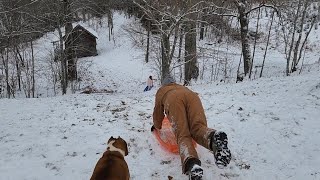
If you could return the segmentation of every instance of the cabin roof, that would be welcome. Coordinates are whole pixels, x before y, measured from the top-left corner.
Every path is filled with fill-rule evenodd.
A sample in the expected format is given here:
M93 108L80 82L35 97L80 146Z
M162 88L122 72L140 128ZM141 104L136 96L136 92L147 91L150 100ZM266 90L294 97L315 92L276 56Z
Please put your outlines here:
M95 31L94 31L90 28L86 28L79 24L78 24L71 30L74 31L76 29L81 29L86 32L90 35L96 39L98 39ZM63 38L65 41L67 37L69 37L64 35Z

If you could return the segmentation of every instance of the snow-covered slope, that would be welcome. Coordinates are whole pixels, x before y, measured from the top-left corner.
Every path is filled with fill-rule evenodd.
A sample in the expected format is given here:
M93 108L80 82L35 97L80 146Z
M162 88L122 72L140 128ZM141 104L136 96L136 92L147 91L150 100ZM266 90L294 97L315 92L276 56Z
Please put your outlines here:
M141 91L149 75L156 74L149 64L144 63L144 51L133 47L133 44L126 30L126 26L129 24L136 23L135 19L125 18L124 14L115 13L113 18L114 22L113 31L109 41L108 25L107 18L97 19L94 18L86 22L79 22L72 24L75 26L79 24L90 30L90 32L97 36L97 46L98 56L81 58L77 60L78 68L78 75L81 80L81 82L74 86L78 89L82 89L88 86L98 89L103 89L120 92L130 92ZM50 97L55 95L54 90L53 82L52 68L56 69L57 73L60 67L60 63L53 63L53 49L52 42L59 40L58 31L55 31L47 34L35 42L36 66L36 94L40 97ZM56 94L60 94L60 83L58 82L55 87L56 89ZM64 27L60 30L64 31Z
M0 138L1 144L0 148L1 164L0 169L1 179L89 179L95 164L106 148L106 142L110 136L122 136L129 144L129 154L126 158L129 166L132 179L165 179L169 175L177 179L188 179L181 172L180 158L165 151L159 146L150 132L155 90L146 93L126 94L117 93L111 94L72 95L50 98L17 100L13 99L2 99L0 103L1 123ZM319 179L320 127L320 76L318 71L310 74L294 77L287 77L276 79L265 79L232 85L211 85L190 87L199 93L205 108L209 126L226 131L229 135L230 145L234 157L229 167L223 170L217 168L214 164L213 154L201 147L197 148L205 170L205 179Z

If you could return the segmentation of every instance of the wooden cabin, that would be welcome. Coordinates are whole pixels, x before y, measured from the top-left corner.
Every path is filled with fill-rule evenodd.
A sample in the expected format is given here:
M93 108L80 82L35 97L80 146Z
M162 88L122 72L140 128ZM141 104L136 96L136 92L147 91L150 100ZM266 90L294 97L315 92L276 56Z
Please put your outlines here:
M98 55L96 47L97 43L96 41L97 37L89 31L82 26L80 25L78 25L74 27L71 32L72 36L73 41L74 53L75 57L79 58L83 57L94 56ZM70 36L68 36L64 38L66 43L68 40L68 38L72 37Z

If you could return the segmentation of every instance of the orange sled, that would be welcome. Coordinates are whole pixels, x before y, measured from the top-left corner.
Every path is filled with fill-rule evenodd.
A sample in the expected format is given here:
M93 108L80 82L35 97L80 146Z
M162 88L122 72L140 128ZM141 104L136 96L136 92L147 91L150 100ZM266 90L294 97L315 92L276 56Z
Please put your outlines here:
M162 147L172 153L178 154L179 150L176 140L176 138L171 125L167 117L164 117L162 124L162 128L160 130L156 129L153 132L157 140ZM193 143L194 147L196 147L196 143L194 140Z

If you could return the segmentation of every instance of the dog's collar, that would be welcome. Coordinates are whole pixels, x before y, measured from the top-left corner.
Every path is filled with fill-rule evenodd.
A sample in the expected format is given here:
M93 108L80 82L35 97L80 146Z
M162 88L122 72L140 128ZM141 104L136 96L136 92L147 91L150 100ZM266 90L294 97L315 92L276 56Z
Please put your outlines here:
M124 157L125 156L125 152L122 150L113 146L113 143L116 141L114 140L110 141L108 144L107 151L113 151L118 152Z

